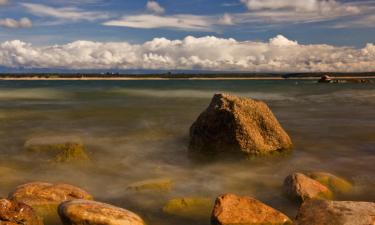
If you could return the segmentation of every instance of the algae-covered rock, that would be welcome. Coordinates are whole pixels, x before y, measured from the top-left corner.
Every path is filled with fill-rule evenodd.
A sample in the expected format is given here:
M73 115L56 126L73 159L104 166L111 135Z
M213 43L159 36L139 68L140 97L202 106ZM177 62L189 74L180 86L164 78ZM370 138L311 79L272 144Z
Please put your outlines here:
M62 221L64 225L145 225L144 221L136 214L127 210L107 204L99 202L84 200L71 200L73 201L68 201L61 204L58 211Z
M190 136L189 151L195 155L211 155L215 156L219 154L244 155L248 156L257 155L264 155L286 151L292 149L292 141L288 135L281 126L272 112L264 102L247 98L242 98L227 94L215 94L208 108L203 112L200 115L190 128Z
M363 202L341 201L312 200L311 200L304 203L300 208L298 214L296 218L296 225L371 225L375 224L375 203L371 202Z
M311 172L306 174L306 175L315 180L326 186L328 188L335 193L341 193L341 194L350 192L353 188L353 185L348 181L343 178L334 175L329 173L323 172Z
M40 217L38 217L34 210L29 206L21 202L15 201L14 200L0 199L0 224L3 225L43 225L43 223Z
M76 137L65 136L57 137L51 137L47 136L45 137L35 138L29 139L25 144L25 149L29 152L36 153L53 159L53 161L61 163L62 162L87 161L89 161L89 157L87 153L84 145L80 139Z
M332 192L325 186L316 180L312 179L301 173L293 173L287 177L284 181L284 190L289 197L296 199L300 201L304 201L310 199L331 199L333 196Z
M39 216L43 218L46 224L53 224L60 220L59 219L57 213L57 209L58 205L65 201L69 200L78 199L87 199L91 200L92 196L85 191L77 187L67 184L55 184L40 182L32 182L16 187L15 191L9 194L9 199L14 200L25 203L33 208Z
M213 202L211 199L207 198L177 198L169 200L163 208L163 212L167 213L168 214L180 217L190 219L207 219L207 221L210 217L210 214L213 206Z
M167 178L162 178L164 179L150 179L137 182L131 184L127 186L128 191L129 190L140 191L161 191L161 192L165 191L169 191L171 190L173 186L173 182L171 179Z
M292 222L287 216L273 208L253 198L245 196L237 196L233 194L225 194L217 198L212 212L211 223L213 225L291 225Z

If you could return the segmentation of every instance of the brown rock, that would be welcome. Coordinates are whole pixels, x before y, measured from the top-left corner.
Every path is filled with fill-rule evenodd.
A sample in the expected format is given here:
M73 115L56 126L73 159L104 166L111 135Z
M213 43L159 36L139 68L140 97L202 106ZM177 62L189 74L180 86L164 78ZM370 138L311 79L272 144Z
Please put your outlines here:
M369 202L361 202L339 201L313 200L304 202L298 212L295 225L375 225L375 203Z
M287 195L292 198L294 199L298 199L300 201L304 201L310 199L328 199L332 198L332 192L325 186L317 181L314 180L301 173L294 173L290 175L284 180L284 189Z
M77 187L67 184L55 184L40 182L33 182L18 186L14 192L9 195L10 199L22 202L32 207L36 212L39 216L43 218L46 224L49 224L57 220L58 220L57 210L57 206L63 202L68 200L79 199L92 199L92 196L85 191Z
M3 225L43 225L43 224L42 220L38 217L31 207L23 203L15 201L13 201L5 199L0 199L0 224Z
M226 195L219 196L216 200L212 214L211 221L211 225L265 225L263 224L272 225L281 225L292 224L291 220L287 216L276 210L268 206L257 200L250 197L241 197L231 194L224 194Z
M242 98L227 94L215 94L209 106L198 118L193 124L190 129L190 141L189 148L191 153L211 153L215 155L221 153L253 155L260 155L292 149L292 144L291 139L281 126L267 105L263 102L246 98Z
M120 208L107 204L93 201L83 200L74 200L65 202L59 206L59 214L64 225L144 225L143 220L139 216L134 213L124 209Z

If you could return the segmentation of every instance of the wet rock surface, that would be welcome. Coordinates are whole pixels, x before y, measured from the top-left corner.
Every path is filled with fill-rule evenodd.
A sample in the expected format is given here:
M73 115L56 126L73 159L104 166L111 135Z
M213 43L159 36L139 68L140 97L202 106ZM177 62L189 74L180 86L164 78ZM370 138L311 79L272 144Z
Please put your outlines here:
M340 201L312 200L302 203L302 205L297 215L295 224L298 225L371 225L375 224L375 203L371 202L362 202Z
M282 213L263 203L255 199L246 196L242 197L231 194L227 194L220 196L216 199L214 207L211 218L211 225L232 225L234 224L239 225L281 225L292 224L291 220L287 216Z
M140 191L152 191L163 192L170 191L173 187L173 183L172 179L166 178L163 178L159 179L151 179L135 182L127 186L128 191L129 190Z
M93 201L83 200L72 200L64 203L59 206L59 214L64 225L145 225L144 221L136 214L127 210L120 208L107 204Z
M295 199L299 201L305 201L309 199L332 199L332 192L325 186L319 182L301 173L293 173L287 177L284 181L284 191L291 199Z
M43 225L41 218L39 218L31 207L21 202L15 201L14 200L0 199L0 224L3 225Z
M248 98L241 98L233 95L225 94L215 94L208 108L203 112L200 115L190 128L190 143L189 145L190 153L195 154L217 155L223 153L227 154L262 155L288 150L292 148L292 143L290 138L281 126L270 109L264 102L255 100Z
M92 199L92 196L85 191L80 188L67 184L54 184L42 182L33 182L18 186L13 193L10 193L9 197L10 199L25 203L33 208L39 216L43 218L46 224L52 223L58 221L57 209L58 205L65 201L76 199Z

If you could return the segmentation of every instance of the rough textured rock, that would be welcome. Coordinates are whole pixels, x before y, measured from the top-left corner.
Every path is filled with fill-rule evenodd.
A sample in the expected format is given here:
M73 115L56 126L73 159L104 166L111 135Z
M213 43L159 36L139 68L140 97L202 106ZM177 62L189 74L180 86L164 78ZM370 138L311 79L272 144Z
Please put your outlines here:
M31 207L23 203L15 201L13 201L5 199L0 199L0 224L3 225L42 225L43 223L41 219L39 218Z
M85 161L89 161L89 158L86 152L86 150L82 142L79 138L66 136L68 137L61 136L63 137L50 137L46 136L41 138L33 138L27 141L24 145L28 152L38 153L39 155L46 156L53 159L53 161L58 162L64 162Z
M215 204L212 214L211 219L211 224L214 225L263 225L265 224L270 225L281 225L292 224L291 220L287 216L255 199L248 197L241 197L231 194L225 194L217 198Z
M323 172L312 172L305 174L308 176L324 185L332 191L336 193L347 193L351 191L353 187L353 185L348 181L343 178L334 175L329 173Z
M39 216L43 218L46 224L50 224L58 219L57 210L57 206L63 202L68 200L79 199L92 199L92 196L85 191L77 187L67 184L55 184L40 182L33 182L18 186L14 192L9 195L9 199L10 199L22 202L32 207L36 212Z
M163 212L164 212L168 214L180 217L191 219L206 219L210 218L210 214L213 206L213 202L211 199L207 198L177 198L169 200L163 208Z
M190 129L190 141L189 148L191 153L210 153L214 155L223 153L253 155L262 155L292 149L292 144L291 139L281 126L267 105L263 102L246 98L241 98L227 94L215 94L209 106L198 118L193 124Z
M120 208L107 204L93 201L83 200L74 200L65 202L59 206L59 214L64 225L144 225L143 220L139 216L134 213L124 209Z
M371 225L375 224L375 203L369 202L360 202L338 201L312 200L304 202L298 212L295 225Z
M128 185L127 189L129 190L142 191L169 191L171 190L173 186L173 181L170 179L167 178L163 179L153 179L145 180L133 183L129 185Z
M301 173L294 173L290 175L284 180L284 189L286 193L289 197L303 201L310 199L331 199L332 197L332 192L325 186L317 181L314 180Z

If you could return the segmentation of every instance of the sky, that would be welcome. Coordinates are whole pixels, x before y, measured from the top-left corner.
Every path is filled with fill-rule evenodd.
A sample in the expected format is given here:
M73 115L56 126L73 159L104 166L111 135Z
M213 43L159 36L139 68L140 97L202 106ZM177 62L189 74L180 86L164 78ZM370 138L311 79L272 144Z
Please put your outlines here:
M19 68L94 69L200 70L241 71L258 72L316 72L321 71L354 72L375 71L375 0L191 0L7 0L0 0L0 68Z

